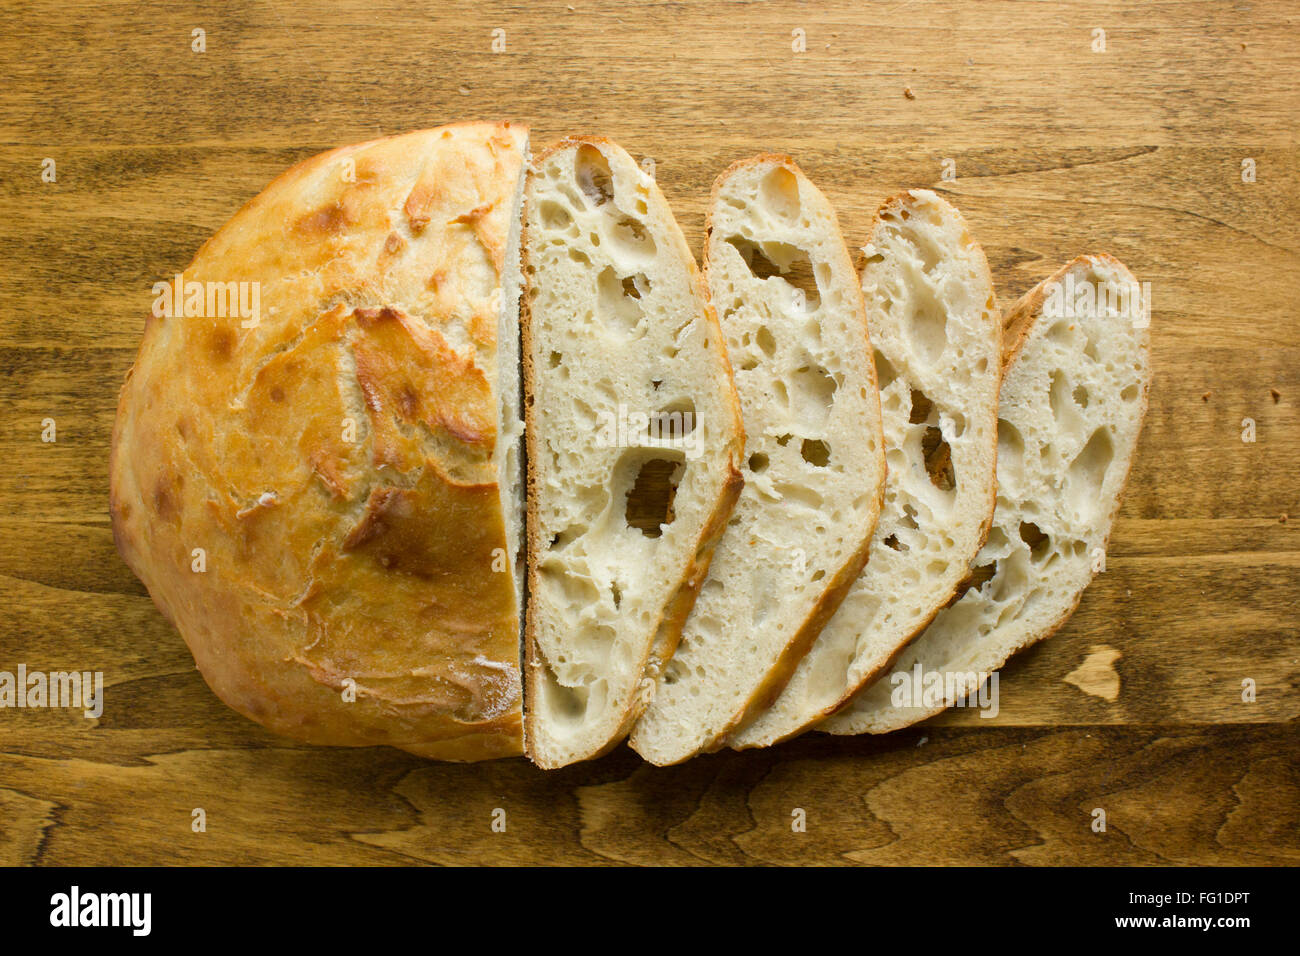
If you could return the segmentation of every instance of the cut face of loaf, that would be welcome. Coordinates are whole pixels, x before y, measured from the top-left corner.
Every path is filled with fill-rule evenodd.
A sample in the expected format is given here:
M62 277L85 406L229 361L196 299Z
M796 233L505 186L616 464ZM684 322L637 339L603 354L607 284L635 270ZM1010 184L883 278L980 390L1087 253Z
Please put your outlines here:
M1019 650L1050 635L1066 621L1099 566L1119 505L1146 407L1150 379L1148 313L1134 277L1119 261L1105 255L1078 258L1022 298L1006 316L1007 353L998 424L998 496L994 523L962 598L939 614L927 630L899 658L890 676L869 687L847 708L820 727L838 734L893 731L940 712L950 701L915 701L906 694L914 668L941 675L957 699L975 693L983 679Z
M831 205L788 157L762 156L733 166L714 184L704 270L734 369L746 427L745 486L675 654L662 673L652 702L631 733L630 745L652 764L670 764L721 746L728 732L772 699L862 569L881 504L884 466L880 413L860 288Z
M731 737L736 748L764 746L793 736L833 712L882 669L951 597L984 539L993 510L997 396L1000 373L1000 325L986 258L957 210L930 191L916 190L888 201L880 209L869 240L861 278L880 391L888 468L884 507L875 531L868 564L774 703Z
M657 186L620 147L602 139L566 140L536 158L527 190L526 260L529 286L524 313L524 358L527 398L529 607L526 641L526 736L529 755L544 768L598 756L621 740L650 699L661 667L671 654L740 487L739 462L745 446L739 408L718 325L685 240Z

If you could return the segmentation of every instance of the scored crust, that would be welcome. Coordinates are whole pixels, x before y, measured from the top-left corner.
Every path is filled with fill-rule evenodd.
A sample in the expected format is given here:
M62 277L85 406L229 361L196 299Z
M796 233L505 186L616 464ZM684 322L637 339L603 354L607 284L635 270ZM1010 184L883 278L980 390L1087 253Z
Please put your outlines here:
M498 431L497 324L514 199L526 151L526 126L467 122L336 149L301 162L276 179L204 245L182 275L200 283L249 283L260 295L260 321L246 325L242 316L148 318L139 355L122 388L112 446L110 514L119 551L189 646L208 685L232 708L276 731L308 742L352 746L388 744L434 758L474 760L522 753L517 601L509 561L498 560L508 545L494 445Z

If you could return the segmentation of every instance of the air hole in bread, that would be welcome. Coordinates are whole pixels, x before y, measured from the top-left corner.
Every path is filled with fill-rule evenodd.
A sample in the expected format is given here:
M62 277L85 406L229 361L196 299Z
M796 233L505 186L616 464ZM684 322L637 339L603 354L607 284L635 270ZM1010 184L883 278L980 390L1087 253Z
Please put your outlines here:
M1085 331L1087 338L1087 342L1083 350L1084 355L1094 362L1099 362L1100 358L1098 350L1098 342L1089 332Z
M830 460L830 447L825 441L817 439L806 439L802 442L801 451L802 458L811 465L821 468L826 467Z
M776 441L779 447L785 447L794 436L790 434L784 434L777 437Z
M1138 385L1128 385L1120 393L1121 400L1128 402L1134 401L1138 394Z
M929 420L933 407L932 401L919 390L913 389L911 393L911 409L909 417L909 423L916 424L924 423Z
M1053 324L1045 334L1046 338L1051 341L1068 346L1072 345L1074 325L1064 319Z
M567 527L553 535L547 550L562 550L588 530L587 525L577 524Z
M1021 538L1030 549L1031 557L1035 562L1040 562L1048 552L1051 544L1050 538L1035 524L1031 522L1021 522L1018 530Z
M622 284L624 295L630 298L639 300L645 295L649 294L651 287L650 280L643 272L622 278Z
M622 278L612 266L606 266L597 277L598 312L602 321L606 327L626 337L633 335L644 318L644 312L640 302L640 294L632 298L626 294L626 280Z
M1073 389L1072 396L1073 400L1080 408L1088 408L1089 394L1085 386L1080 384Z
M680 399L656 413L651 420L651 437L660 441L671 442L680 441L693 432L697 423L696 409L691 399Z
M568 254L570 259L585 266L590 267L591 262L588 256L583 252L575 247L569 247Z
M815 311L820 305L820 292L810 258L806 252L794 245L774 240L758 243L739 235L728 237L726 242L736 249L754 277L760 280L778 278L802 293L806 311Z
M790 377L799 401L799 406L796 410L797 420L811 427L816 427L826 420L828 412L832 405L838 382L834 376L822 366L802 366L793 372Z
M640 530L646 537L657 538L662 535L664 526L674 521L673 500L685 466L681 458L665 457L642 458L626 499L625 516L628 526Z
M996 561L973 568L957 587L953 597L946 606L950 606L958 601L972 588L978 589L994 577L997 568Z
M997 464L999 480L1018 479L1023 476L1024 466L1023 460L1025 449L1023 437L1015 426L999 417L997 425Z
M557 351L552 351L549 355L548 362L549 368L557 368L562 362L563 358L561 353Z
M825 577L825 570L819 569L812 575L811 580L814 582L819 581Z
M553 200L544 200L538 205L543 227L547 229L561 231L567 229L572 223L572 217L568 210L561 204Z
M884 391L897 377L897 371L884 355L878 349L873 351L873 357L879 391Z
M770 463L769 456L764 453L756 452L749 457L748 462L748 467L751 473L757 474L761 473L767 469Z
M788 483L776 483L774 487L778 494L788 503L803 505L813 511L821 511L824 506L824 497L816 491L802 484Z
M1095 430L1083 448L1069 466L1065 478L1063 490L1066 498L1079 514L1084 515L1095 509L1107 469L1114 455L1113 444L1108 430L1103 427Z
M906 326L916 352L926 361L932 363L940 358L947 344L947 327L948 311L946 305L929 285L923 284L914 293L912 321Z
M642 222L630 216L623 216L611 227L611 237L615 244L626 254L647 259L652 258L656 252L656 243Z
M768 358L773 357L776 347L775 339L769 328L765 326L761 326L758 330L756 336L756 342L758 346Z
M612 581L610 587L611 595L615 609L621 608L622 590L617 581Z
M904 527L914 530L918 529L919 525L916 520L917 512L914 506L910 503L903 506L903 514L901 517L901 522Z
M609 165L601 151L592 145L584 144L575 152L574 169L575 180L584 197L592 207L598 207L614 198L613 179Z
M883 544L893 550L901 552L905 552L909 550L908 546L900 542L896 534L891 534L883 540Z
M559 606L584 607L597 602L599 598L599 592L591 578L584 574L578 573L557 559L548 559L542 561L538 567L538 578L543 588Z
M1070 396L1070 382L1063 371L1057 369L1051 374L1049 396L1052 413L1057 422L1068 427L1073 425L1077 420L1073 405L1073 400Z
M922 438L922 451L927 473L935 487L945 491L951 491L955 486L955 476L951 459L951 451L938 426L928 426Z
M775 166L764 176L759 186L759 197L763 204L770 210L783 219L792 222L799 216L800 208L798 181L794 173L783 166Z
M586 713L590 693L586 687L570 687L562 685L548 663L546 679L539 682L543 705L550 719L561 725L575 725L581 723Z

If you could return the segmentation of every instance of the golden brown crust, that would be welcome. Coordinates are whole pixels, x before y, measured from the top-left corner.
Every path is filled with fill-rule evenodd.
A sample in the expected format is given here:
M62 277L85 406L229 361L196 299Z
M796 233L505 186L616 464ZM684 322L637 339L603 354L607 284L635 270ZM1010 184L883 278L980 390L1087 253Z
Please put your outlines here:
M111 453L111 517L118 550L186 640L209 686L230 706L275 731L316 744L389 745L457 761L516 755L522 751L517 607L511 574L492 571L507 542L493 455L497 426L496 316L514 193L522 167L526 130L509 124L467 123L337 149L301 162L273 182L203 246L184 274L185 281L257 283L261 320L247 327L238 315L149 317L137 362L122 388ZM191 569L200 548L205 570Z

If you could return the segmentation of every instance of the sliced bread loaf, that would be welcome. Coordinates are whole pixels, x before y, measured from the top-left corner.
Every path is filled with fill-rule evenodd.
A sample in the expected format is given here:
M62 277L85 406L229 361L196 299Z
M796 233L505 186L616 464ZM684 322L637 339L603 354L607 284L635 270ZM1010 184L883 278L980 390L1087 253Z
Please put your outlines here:
M985 538L993 508L997 394L1000 375L1000 324L986 258L958 211L931 191L914 190L887 201L876 214L861 277L880 390L888 468L884 509L876 528L869 564L797 668L784 691L769 708L732 736L735 748L763 746L791 737L833 712L882 669L952 596Z
M528 753L542 767L556 767L600 755L621 740L649 701L663 663L670 657L739 490L744 439L738 403L718 324L689 248L657 184L619 146L602 139L569 139L536 156L527 189L525 258L528 287L523 313L527 432L529 597L526 633L525 728Z
M704 271L721 322L742 405L747 434L745 486L676 653L661 675L654 699L632 731L630 745L653 764L670 764L722 745L727 732L771 701L863 568L881 504L884 470L882 425L861 291L831 204L788 157L765 155L733 165L713 188Z
M882 733L910 725L976 693L985 676L1000 667L1013 653L1054 633L1069 617L1099 567L1119 505L1146 407L1149 382L1149 307L1131 273L1119 261L1105 255L1078 258L1022 298L1005 316L1006 353L998 425L998 495L994 524L962 597L939 614L924 634L904 651L889 678L879 680L820 728L834 734ZM918 684L945 688L942 701L914 700L910 675L918 665L924 677Z

